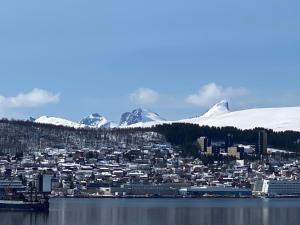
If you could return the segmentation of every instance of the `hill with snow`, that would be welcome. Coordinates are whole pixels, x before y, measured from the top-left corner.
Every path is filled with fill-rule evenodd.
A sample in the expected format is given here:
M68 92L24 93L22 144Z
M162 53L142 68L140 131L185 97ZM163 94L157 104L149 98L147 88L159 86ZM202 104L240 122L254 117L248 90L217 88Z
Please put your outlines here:
M40 123L58 125L79 128L89 127L96 128L113 128L117 127L124 128L145 127L149 127L161 124L182 123L189 123L193 124L221 127L232 126L241 129L252 129L258 127L262 127L275 130L273 131L285 131L287 130L300 131L300 107L263 108L250 109L237 111L230 111L229 105L227 101L221 101L215 105L202 116L174 121L168 121L159 116L158 114L146 109L136 109L131 112L127 112L122 115L119 125L108 120L104 117L98 114L93 114L81 120L79 123L59 118L43 116L34 121Z
M131 112L127 112L123 114L122 113L121 119L119 125L121 127L125 127L127 126L141 124L141 125L148 122L155 122L159 123L165 120L156 113L153 112L147 109L138 108L140 109L136 109Z
M108 121L105 117L100 115L101 114L95 113L93 114L92 114L87 117L82 119L79 123L88 127L97 128L113 128L119 126L111 121Z
M259 108L236 111L230 112L228 101L221 101L215 105L207 112L201 116L188 119L184 119L176 121L158 121L143 123L139 123L128 126L131 127L149 127L161 124L182 123L186 123L197 124L201 126L207 125L208 126L224 127L231 126L241 129L252 129L257 127L261 127L269 129L273 129L275 131L285 131L287 130L300 131L300 107Z
M229 107L229 105L227 101L224 100L220 102L213 106L209 111L205 113L202 117L209 118L209 117L213 117L225 114L230 112Z
M55 125L58 126L62 126L78 128L82 128L86 127L85 125L70 121L71 120L68 120L56 117L43 116L35 120L36 123L47 124Z
M220 127L231 126L236 127L240 129L252 129L258 127L262 127L275 130L273 131L284 131L289 130L300 131L300 107L287 107L283 108L262 108L252 109L230 112L221 113L217 115L213 115L208 117L202 116L194 118L179 121L181 122L190 123L196 124Z

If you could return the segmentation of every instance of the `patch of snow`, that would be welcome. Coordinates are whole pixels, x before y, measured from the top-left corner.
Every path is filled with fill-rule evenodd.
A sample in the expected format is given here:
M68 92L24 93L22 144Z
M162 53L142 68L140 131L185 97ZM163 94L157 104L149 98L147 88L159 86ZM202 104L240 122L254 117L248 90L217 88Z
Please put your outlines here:
M62 126L78 128L83 128L87 126L81 124L64 119L55 117L54 117L43 116L35 120L36 123L47 124L55 125L58 126Z

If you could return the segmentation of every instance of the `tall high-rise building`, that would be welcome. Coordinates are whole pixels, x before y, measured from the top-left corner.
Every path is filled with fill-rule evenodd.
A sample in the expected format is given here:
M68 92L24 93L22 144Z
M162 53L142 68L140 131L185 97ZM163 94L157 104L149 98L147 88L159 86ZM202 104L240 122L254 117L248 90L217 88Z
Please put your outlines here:
M207 150L208 145L209 147L209 141L207 137L201 137L197 139L197 142L200 147L200 151L202 152L206 152Z
M261 155L265 155L267 154L268 140L268 135L266 130L259 130L258 132L258 136L256 148L256 154Z
M212 155L213 153L213 148L212 148L210 139L209 139L206 137L201 137L197 139L198 146L200 147L200 152L201 154Z

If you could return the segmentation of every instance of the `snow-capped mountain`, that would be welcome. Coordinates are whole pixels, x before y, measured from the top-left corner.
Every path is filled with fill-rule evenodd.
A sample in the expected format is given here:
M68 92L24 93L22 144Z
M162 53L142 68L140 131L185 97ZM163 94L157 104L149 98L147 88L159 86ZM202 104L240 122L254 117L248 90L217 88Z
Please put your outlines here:
M261 108L251 109L229 112L220 113L220 114L207 117L208 116L202 116L185 120L181 120L180 122L191 123L195 124L213 126L220 127L231 126L236 127L240 129L252 129L258 127L262 127L275 130L276 131L284 131L289 130L300 131L300 107L284 107L280 108Z
M35 122L36 119L32 117L30 117L29 116L28 121L33 122Z
M156 113L153 112L147 109L137 108L139 109L136 109L131 112L127 112L123 114L122 114L120 122L120 127L124 127L129 126L134 124L135 125L141 124L149 122L157 122L166 121Z
M97 128L113 128L117 127L117 124L113 123L112 121L108 121L105 117L98 114L99 113L94 113L83 119L79 122L79 123L88 127Z
M209 111L205 113L202 117L213 117L225 114L230 112L229 105L227 101L224 100L220 102L213 106Z
M63 118L54 117L42 116L34 121L34 122L44 124L49 124L58 126L62 126L78 128L82 128L86 127L85 125L70 121L71 120L61 119Z
M182 123L188 123L197 124L201 126L207 125L208 126L222 127L231 126L236 127L240 129L253 129L257 127L262 127L276 131L285 131L287 130L300 131L300 107L259 108L236 111L230 112L229 105L227 101L222 101L213 106L209 111L201 116L193 118L180 120L176 121L168 121L148 122L140 124L133 124L128 127L149 127L161 124Z
M249 109L237 111L230 111L228 101L221 101L215 105L203 115L193 118L174 121L166 121L157 114L148 110L139 108L123 114L119 125L109 121L104 117L97 114L93 114L78 123L63 119L54 117L49 117L45 116L38 118L35 122L40 123L66 126L78 128L92 127L93 128L113 128L118 127L122 128L145 127L149 127L161 124L182 123L190 123L194 124L220 127L231 126L241 129L252 129L258 127L262 127L275 130L276 131L284 131L289 130L300 131L300 107L263 108Z

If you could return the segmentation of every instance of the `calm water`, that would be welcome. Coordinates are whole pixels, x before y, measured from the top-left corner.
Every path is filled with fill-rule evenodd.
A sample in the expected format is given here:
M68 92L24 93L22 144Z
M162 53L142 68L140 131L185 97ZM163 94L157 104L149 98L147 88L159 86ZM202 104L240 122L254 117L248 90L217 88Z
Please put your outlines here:
M3 225L295 225L300 224L300 199L273 199L269 200L257 199L206 199L204 200L184 199L89 199L56 199L51 201L51 205L49 214L28 213L16 212L0 212L0 224Z

